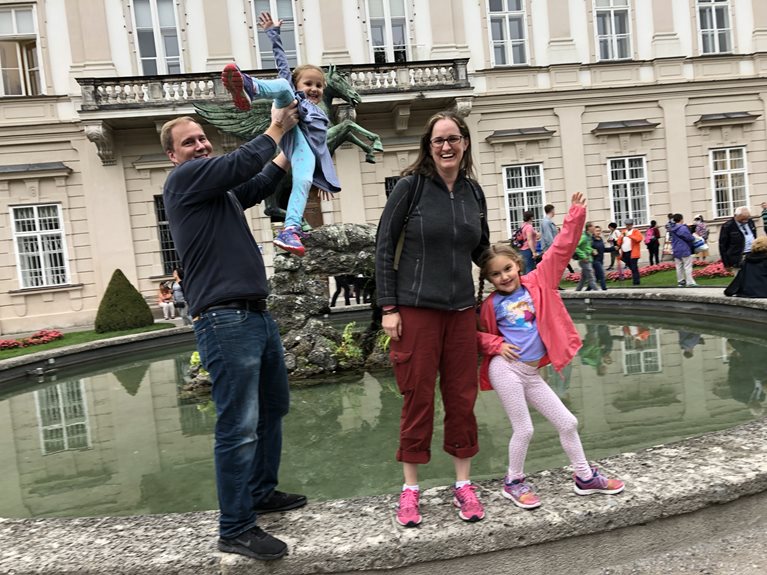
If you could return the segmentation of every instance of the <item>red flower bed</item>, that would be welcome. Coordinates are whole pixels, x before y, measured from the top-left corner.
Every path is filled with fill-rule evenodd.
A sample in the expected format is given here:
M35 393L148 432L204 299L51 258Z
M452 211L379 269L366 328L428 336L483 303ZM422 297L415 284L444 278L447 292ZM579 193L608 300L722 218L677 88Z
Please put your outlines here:
M720 260L713 263L703 260L697 259L693 261L693 267L702 267L703 269L693 271L693 278L729 277L735 275L726 269ZM639 268L640 277L642 277L663 271L671 270L675 269L675 262L662 262L661 264L649 265ZM626 266L622 266L621 269L622 278L617 271L608 272L605 277L607 281L617 281L623 279L629 279L631 276L631 272ZM576 272L574 273L568 273L564 278L564 280L577 283L580 279L580 273Z
M30 346L44 344L62 338L63 334L57 330L41 330L26 338L17 339L0 340L0 350L28 347Z

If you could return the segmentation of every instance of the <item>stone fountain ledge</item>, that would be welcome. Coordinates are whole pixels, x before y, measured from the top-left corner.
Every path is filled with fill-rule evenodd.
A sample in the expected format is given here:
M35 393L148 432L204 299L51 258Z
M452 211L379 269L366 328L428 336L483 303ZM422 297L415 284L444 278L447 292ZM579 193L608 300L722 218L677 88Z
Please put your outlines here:
M488 517L482 522L467 525L458 518L447 486L426 490L422 497L423 525L416 529L403 529L393 521L397 494L311 503L300 510L261 517L259 525L289 543L291 553L279 561L264 563L216 551L217 512L145 516L62 519L0 519L0 573L10 575L112 575L303 574L401 570L417 573L474 569L487 571L488 562L500 557L507 563L526 555L530 545L541 545L538 557L552 546L627 527L653 524L666 517L679 516L767 491L767 418L733 428L638 452L620 454L598 462L607 473L625 479L628 489L618 496L575 496L567 469L549 470L529 476L545 502L540 509L529 511L518 509L500 495L500 480L478 482ZM666 310L703 313L709 317L740 315L746 320L766 317L758 311L767 311L767 301L725 298L720 289L692 288L651 290L613 289L607 292L562 292L569 307L587 309Z
M312 502L300 510L261 517L259 525L288 542L291 552L282 560L265 563L216 552L216 512L167 515L68 519L0 519L0 573L11 575L45 574L111 575L306 574L395 569L410 566L418 574L435 570L434 560L447 572L452 572L451 563L460 561L463 566L487 560L487 554L502 552L509 562L526 547L548 543L647 523L767 491L767 428L764 418L739 427L633 453L624 453L599 462L607 473L625 479L628 489L618 496L575 496L568 470L561 468L530 475L545 504L533 512L518 509L500 495L500 480L478 482L487 515L484 521L470 525L459 520L447 486L426 490L422 497L423 525L414 529L404 529L394 522L395 494L346 500Z

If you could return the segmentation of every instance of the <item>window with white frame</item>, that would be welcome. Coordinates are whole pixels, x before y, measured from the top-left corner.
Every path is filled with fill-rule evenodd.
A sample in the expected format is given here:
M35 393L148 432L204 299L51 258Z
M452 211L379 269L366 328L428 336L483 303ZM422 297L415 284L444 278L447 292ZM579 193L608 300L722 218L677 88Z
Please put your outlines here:
M0 9L0 96L28 96L41 94L41 86L37 36L34 10L32 6L15 6Z
M11 208L14 242L16 250L17 266L21 288L46 287L69 284L69 277L65 239L60 204L43 204L14 207Z
M614 221L621 223L624 219L629 218L633 219L635 225L639 226L648 224L648 207L649 203L646 165L644 156L613 158L608 161L608 174L610 195Z
M594 0L594 4L596 27L596 35L599 60L612 60L627 59L631 57L630 10L629 0Z
M527 64L525 0L488 0L488 12L492 59L493 66L519 65Z
M504 168L504 186L508 212L507 231L509 239L514 231L523 224L523 215L525 211L532 211L534 215L533 225L537 228L543 215L544 197L543 168L542 164L529 164L525 165L511 166Z
M740 206L748 205L748 195L746 157L746 147L735 147L731 148L715 149L710 151L712 195L714 199L714 217L728 217L733 215L735 209Z
M280 35L288 64L292 68L298 65L297 45L295 19L292 0L255 0L253 4L254 10L254 21L258 22L258 15L263 12L269 12L275 23L282 19L282 24L280 28ZM259 26L256 41L260 65L263 68L276 68L276 63L273 53L271 41L263 30Z
M82 381L70 381L60 384L56 384L35 392L35 400L37 411L42 453L45 455L69 450L90 449L91 443L85 393Z
M174 242L171 235L169 222L168 222L165 210L163 196L158 194L154 198L154 205L158 228L158 237L160 244L160 252L163 268L164 275L171 275L174 269L181 267L180 263L180 259L176 250Z
M373 60L376 64L391 63L403 63L408 61L409 47L407 29L407 16L405 0L367 0L367 9L370 38Z
M179 74L183 72L181 59L178 28L175 7L175 0L132 0L141 71L143 75Z
M662 371L662 363L660 345L660 330L651 330L642 326L627 326L623 328L624 336L622 344L623 366L623 373L626 375L652 373L658 373Z
M697 10L701 53L708 54L728 53L732 51L732 47L729 0L697 0Z

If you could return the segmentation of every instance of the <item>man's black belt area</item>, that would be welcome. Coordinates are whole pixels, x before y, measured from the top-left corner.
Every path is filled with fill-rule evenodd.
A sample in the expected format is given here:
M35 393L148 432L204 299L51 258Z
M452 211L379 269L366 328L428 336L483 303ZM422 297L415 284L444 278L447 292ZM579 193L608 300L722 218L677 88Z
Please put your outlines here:
M196 320L202 314L218 310L231 309L256 312L263 312L267 310L267 303L266 299L263 298L259 299L245 299L227 300L213 304L203 309L197 317L192 318Z

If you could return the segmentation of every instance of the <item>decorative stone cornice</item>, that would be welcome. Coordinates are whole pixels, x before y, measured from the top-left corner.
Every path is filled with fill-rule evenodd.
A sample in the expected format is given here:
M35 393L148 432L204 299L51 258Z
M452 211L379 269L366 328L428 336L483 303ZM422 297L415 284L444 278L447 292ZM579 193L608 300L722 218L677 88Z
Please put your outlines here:
M544 127L538 127L534 128L508 129L494 131L484 139L489 143L494 144L498 144L510 142L518 142L542 140L550 139L555 132Z
M399 134L405 133L408 128L411 111L411 106L408 104L401 104L395 106L392 112L392 114L395 130Z
M116 161L114 157L113 144L113 133L111 128L105 122L96 122L94 123L88 123L84 124L84 131L87 138L96 145L98 155L102 161L102 165L107 166L115 165Z
M726 113L721 113L703 114L698 120L694 122L694 125L699 128L717 126L738 125L752 123L761 115L748 112L728 112Z
M604 122L600 122L595 128L591 130L592 134L599 136L613 134L640 133L653 131L660 124L656 122L651 122L645 119L638 120L612 121Z
M455 100L455 111L459 116L464 118L468 116L471 112L473 105L473 99L472 95L467 97L457 97Z

